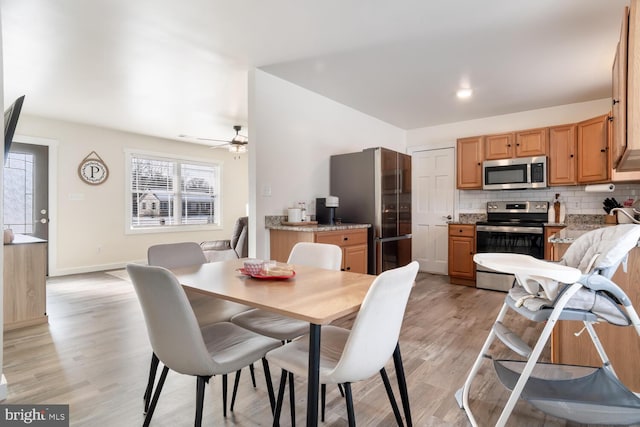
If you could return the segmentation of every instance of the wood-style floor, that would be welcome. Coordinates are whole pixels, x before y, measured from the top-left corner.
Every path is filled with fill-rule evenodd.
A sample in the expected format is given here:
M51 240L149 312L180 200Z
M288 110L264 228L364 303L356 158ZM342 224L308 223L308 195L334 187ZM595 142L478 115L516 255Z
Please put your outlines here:
M134 292L124 271L115 271L49 279L47 285L49 324L8 332L4 336L4 373L9 384L9 395L4 404L69 404L71 426L132 426L143 425L143 394L147 378L151 352L142 315ZM461 386L486 337L504 298L505 294L448 284L445 277L420 273L408 306L400 339L415 426L466 426L470 423L455 401L454 392ZM261 365L256 365L257 389L251 387L248 372L243 372L236 409L226 419L222 417L221 378L213 378L206 390L203 426L269 426L272 422ZM153 426L192 426L195 409L195 379L171 372L168 377L152 422ZM359 426L394 426L395 422L379 376L353 386L356 417ZM489 362L485 362L471 389L472 408L481 425L494 425L509 394L498 381ZM508 426L556 426L575 425L543 414L521 401L516 407ZM346 426L346 407L337 390L328 387L326 427ZM306 381L297 377L296 390L297 425L305 425ZM531 342L542 325L534 325L523 319L508 317L511 325ZM512 357L511 353L500 344L494 344L493 354ZM290 425L288 402L284 404L281 426ZM388 363L387 370L395 387L394 364ZM343 319L339 324L349 326L353 319ZM271 372L275 382L280 372Z

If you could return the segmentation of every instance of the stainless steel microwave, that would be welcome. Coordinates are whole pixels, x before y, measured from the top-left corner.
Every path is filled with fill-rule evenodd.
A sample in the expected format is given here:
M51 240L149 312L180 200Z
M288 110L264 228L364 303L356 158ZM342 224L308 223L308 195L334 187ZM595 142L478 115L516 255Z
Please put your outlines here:
M547 188L547 156L537 156L539 157L516 158L496 160L483 161L483 190L516 189Z

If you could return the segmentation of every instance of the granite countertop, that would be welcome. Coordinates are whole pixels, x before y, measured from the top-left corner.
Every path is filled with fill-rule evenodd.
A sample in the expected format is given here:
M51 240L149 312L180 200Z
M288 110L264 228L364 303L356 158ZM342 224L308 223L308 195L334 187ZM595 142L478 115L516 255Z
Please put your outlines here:
M608 225L602 224L575 224L568 226L549 237L549 243L572 243L573 241L587 232L596 229L613 225L615 224Z
M305 232L313 232L334 231L356 229L364 229L372 227L370 224L364 224L342 223L344 224L328 225L317 224L309 225L294 225L271 224L266 227L267 229L280 230L292 231Z

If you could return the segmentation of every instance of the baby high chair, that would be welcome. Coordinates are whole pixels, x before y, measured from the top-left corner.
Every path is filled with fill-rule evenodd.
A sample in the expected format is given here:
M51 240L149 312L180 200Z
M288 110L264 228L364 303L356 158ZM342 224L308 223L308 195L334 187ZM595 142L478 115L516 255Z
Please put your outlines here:
M594 322L606 322L620 326L633 326L640 336L640 319L626 294L610 279L621 264L625 267L628 253L640 240L640 226L631 224L599 228L577 238L558 263L539 260L527 255L494 253L475 254L474 262L497 271L515 274L515 285L509 292L493 326L462 388L456 392L456 399L473 426L478 426L469 406L469 393L472 382L485 358L492 359L488 352L495 338L526 360L493 360L499 380L512 392L495 426L504 426L520 397L546 413L580 423L617 424L631 424L640 422L640 398L623 385L618 379L593 326ZM599 368L537 362L558 320L578 320L582 321L603 363ZM503 321L508 310L512 310L532 321L546 323L533 349L504 325Z

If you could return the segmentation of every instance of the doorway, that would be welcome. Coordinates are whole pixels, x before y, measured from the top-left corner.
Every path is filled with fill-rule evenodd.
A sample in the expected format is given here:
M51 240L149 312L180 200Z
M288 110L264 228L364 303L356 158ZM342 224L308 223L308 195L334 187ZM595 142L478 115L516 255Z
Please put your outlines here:
M454 148L444 148L421 151L412 152L412 180L414 184L413 195L413 248L414 258L419 262L421 271L444 275L448 274L448 222L454 217L455 181L455 159Z
M57 171L58 141L53 139L20 135L15 135L13 141L10 152L33 153L34 157L32 161L35 173L40 177L44 177L44 182L37 177L32 184L34 196L28 195L26 189L30 184L25 185L24 195L15 196L18 200L32 198L44 198L44 202L37 202L42 207L32 207L28 209L32 218L26 219L27 214L23 219L17 220L6 218L7 210L14 210L9 206L14 202L6 197L7 192L3 187L4 211L4 228L13 227L6 221L14 221L18 225L22 224L25 226L24 233L47 240L47 276L57 276L57 250L55 242L57 241L57 231L55 226L57 215L56 203L57 197L57 189L56 185ZM8 175L13 172L4 168L4 187L7 186ZM23 232L14 230L14 234ZM27 203L25 203L25 213L27 210ZM30 232L27 228L28 224L31 228ZM24 172L26 182L27 173ZM25 156L25 169L27 160ZM41 213L44 208L45 214Z
M29 235L45 240L49 239L48 179L49 173L48 157L49 153L49 147L41 145L28 144L13 142L7 160L4 166L4 226L13 230L14 233Z

